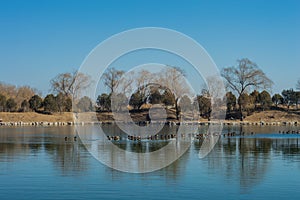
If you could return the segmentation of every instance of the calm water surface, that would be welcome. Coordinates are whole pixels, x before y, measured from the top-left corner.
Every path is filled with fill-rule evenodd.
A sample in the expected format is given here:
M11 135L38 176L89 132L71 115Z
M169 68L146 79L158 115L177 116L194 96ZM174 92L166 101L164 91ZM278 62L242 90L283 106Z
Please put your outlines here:
M300 127L257 126L253 127L224 127L224 133L235 131L236 133L245 132L245 136L239 137L221 138L212 152L202 160L197 157L202 141L193 141L191 147L181 158L171 165L161 170L145 174L132 174L120 172L107 167L92 157L79 140L74 141L74 127L65 127L0 127L0 199L132 199L226 199L300 199L300 134L281 135L278 131L295 130L300 130ZM104 127L114 135L116 131L114 125ZM68 135L68 142L64 139ZM205 127L198 131L203 131Z

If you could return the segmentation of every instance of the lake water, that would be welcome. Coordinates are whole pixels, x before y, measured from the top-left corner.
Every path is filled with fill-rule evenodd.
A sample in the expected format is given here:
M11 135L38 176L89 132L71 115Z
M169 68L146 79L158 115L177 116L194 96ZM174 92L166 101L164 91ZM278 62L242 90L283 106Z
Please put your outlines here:
M125 173L110 168L96 160L87 150L80 140L74 141L74 127L66 126L64 127L0 127L0 199L133 199L229 199L300 199L300 134L279 134L279 132L290 130L300 131L300 127L257 126L231 127L224 127L223 133L231 132L244 133L243 136L225 137L220 138L212 152L201 160L198 156L201 144L198 140L192 141L190 148L176 161L168 167L150 173L140 174ZM122 141L117 143L122 149L135 146L135 150L139 148L140 142ZM158 148L165 145L166 141L154 141L147 145ZM113 135L117 134L114 125L106 125L105 129ZM201 127L199 131L203 131L207 127ZM124 142L130 144L124 147ZM68 137L67 142L64 137Z

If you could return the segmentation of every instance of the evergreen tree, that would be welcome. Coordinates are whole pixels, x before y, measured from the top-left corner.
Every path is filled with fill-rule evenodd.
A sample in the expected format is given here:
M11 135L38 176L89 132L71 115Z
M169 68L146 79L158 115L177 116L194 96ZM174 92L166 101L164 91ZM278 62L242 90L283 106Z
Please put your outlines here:
M227 111L229 112L235 109L237 101L236 103L236 97L232 92L228 92L226 93L227 105Z
M6 108L8 112L15 111L17 104L13 98L9 98L6 102Z
M42 102L43 102L41 97L38 95L34 95L34 97L33 95L29 101L29 106L32 110L36 111L40 108L42 107Z
M58 108L55 96L52 94L48 94L44 99L43 104L44 110L48 112L57 112L58 110Z
M98 107L98 110L101 111L110 111L111 109L111 102L110 95L106 94L107 93L103 93L97 97L97 99L96 103Z
M272 103L272 99L269 93L265 90L263 91L259 94L259 102L263 110L269 109L271 107Z
M277 108L278 106L278 105L283 103L283 97L279 94L274 94L272 98L272 102L274 103Z

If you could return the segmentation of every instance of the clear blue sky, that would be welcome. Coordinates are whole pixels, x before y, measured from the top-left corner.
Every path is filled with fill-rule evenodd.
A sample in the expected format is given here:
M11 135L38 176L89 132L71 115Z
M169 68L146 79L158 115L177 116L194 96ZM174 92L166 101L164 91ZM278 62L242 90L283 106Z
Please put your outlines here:
M297 81L300 77L300 1L277 1L273 0L267 1L260 0L238 1L138 1L76 1L72 0L64 1L8 1L0 0L0 81L17 85L29 85L38 89L45 94L50 89L49 80L59 73L71 71L77 69L90 51L100 42L112 35L128 29L151 26L170 28L181 32L193 38L205 48L214 60L219 68L236 64L237 59L246 57L256 62L260 67L275 83L273 92L280 92L285 88L294 88Z

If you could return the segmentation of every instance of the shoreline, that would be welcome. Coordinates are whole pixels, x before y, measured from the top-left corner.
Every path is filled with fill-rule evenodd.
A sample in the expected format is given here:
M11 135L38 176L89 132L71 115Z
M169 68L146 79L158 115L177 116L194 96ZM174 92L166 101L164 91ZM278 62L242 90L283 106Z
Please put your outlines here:
M153 124L163 124L171 126L188 125L195 125L204 126L213 125L234 126L296 126L300 125L299 121L286 121L278 122L280 121L268 122L258 121L254 122L244 121L230 121L226 120L222 121L223 120L219 121L204 121L192 122L182 121L184 122L166 121L167 122L157 121L151 122L152 125ZM0 122L0 127L12 127L33 126L47 127L50 126L74 126L76 125L80 126L89 125L108 125L120 123L129 124L134 124L132 123L121 122L111 121L94 121L76 122L72 121L66 122L48 122L44 121L38 122L24 122L21 121L17 122ZM148 126L150 123L149 121L141 121L140 123L144 126ZM136 124L140 124L138 123L133 123Z
M113 124L117 123L113 118L112 113L98 113L96 114L92 112L82 113L78 117L74 118L74 114L70 112L64 113L54 113L50 115L41 114L33 112L19 113L12 113L0 112L0 127L5 126L63 126L86 125L92 125ZM210 125L212 124L221 125L219 124L232 126L245 125L260 126L264 125L269 126L283 126L288 125L295 126L300 125L300 115L289 114L281 112L273 111L261 113L256 113L253 115L247 117L242 121L236 119L232 120L222 120L218 121L201 119L198 121L185 121L179 122L178 120L172 119L164 121L150 121L154 124L160 124L164 123L171 126L174 125L182 125L180 124L189 125L196 124L200 126L205 125ZM151 122L144 119L146 118L134 116L135 122L128 122L129 124L132 123L138 124L146 127ZM126 122L117 122L120 123L128 123Z

